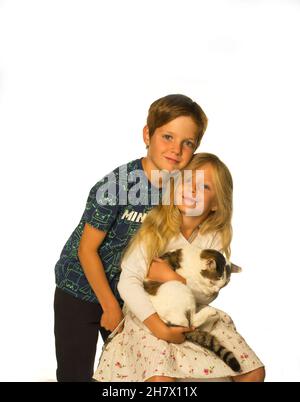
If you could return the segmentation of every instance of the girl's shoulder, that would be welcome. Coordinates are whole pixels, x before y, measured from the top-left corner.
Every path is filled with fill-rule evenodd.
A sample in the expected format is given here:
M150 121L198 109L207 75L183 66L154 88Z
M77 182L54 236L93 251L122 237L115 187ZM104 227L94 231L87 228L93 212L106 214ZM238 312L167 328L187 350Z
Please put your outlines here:
M196 237L192 243L191 244L202 249L210 249L221 250L222 248L222 240L220 232L216 231L212 232L211 232L204 234L202 234L198 233Z
M198 233L197 235L191 243L187 240L181 232L177 235L172 238L168 243L166 247L166 251L173 250L185 247L189 247L194 248L194 247L202 249L214 249L220 251L222 248L222 240L220 232L215 231L210 233L202 234Z

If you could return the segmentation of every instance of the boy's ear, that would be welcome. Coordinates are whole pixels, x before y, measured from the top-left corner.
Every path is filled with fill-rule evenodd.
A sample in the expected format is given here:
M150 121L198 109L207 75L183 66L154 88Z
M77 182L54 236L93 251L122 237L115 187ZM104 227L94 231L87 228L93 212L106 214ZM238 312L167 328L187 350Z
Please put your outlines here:
M150 140L149 130L147 124L143 129L143 139L146 146L149 146Z

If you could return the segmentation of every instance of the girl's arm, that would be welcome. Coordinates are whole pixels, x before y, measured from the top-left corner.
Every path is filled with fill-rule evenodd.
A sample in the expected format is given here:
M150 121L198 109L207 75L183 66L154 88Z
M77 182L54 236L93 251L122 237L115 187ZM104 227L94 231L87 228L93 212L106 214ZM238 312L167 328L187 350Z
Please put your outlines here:
M121 308L111 289L105 273L103 265L97 250L102 243L107 233L95 228L89 224L85 224L79 246L78 251L78 256L86 276L102 308L103 312L100 323L102 327L112 332L122 319L123 316Z
M217 298L217 294L206 293L200 286L195 286L195 282L192 280L187 280L180 275L176 273L170 265L163 259L158 258L153 260L150 266L148 274L148 279L161 282L165 282L173 280L179 281L187 285L193 292L197 300L203 304L208 304ZM206 235L204 235L201 240L202 242L202 248L211 248L216 250L221 251L222 247L222 240L220 234L217 232L213 232Z
M147 264L145 254L141 245L138 245L128 254L123 259L121 263L121 272L118 284L118 290L121 297L132 313L142 322L148 317L156 312L143 286L143 281L145 280L147 273Z
M145 319L144 323L155 336L160 339L167 341L167 342L180 344L186 340L184 333L193 331L195 328L175 327L168 327L160 318L157 313L156 313Z
M175 280L179 281L185 284L186 284L186 279L181 276L175 272L165 260L157 258L157 259L153 260L151 264L149 269L147 278L155 281L164 282Z
M192 329L181 327L169 327L161 320L153 306L147 293L143 287L143 282L147 275L147 264L145 254L142 247L138 245L130 254L126 256L121 265L122 269L118 286L118 291L131 312L142 322L143 322L156 337L163 340L174 343L181 343L185 341L183 333L191 330Z

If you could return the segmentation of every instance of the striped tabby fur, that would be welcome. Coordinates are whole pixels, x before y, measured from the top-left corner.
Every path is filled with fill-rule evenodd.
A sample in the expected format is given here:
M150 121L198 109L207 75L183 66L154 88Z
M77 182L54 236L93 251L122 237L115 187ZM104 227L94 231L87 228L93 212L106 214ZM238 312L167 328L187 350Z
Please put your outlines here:
M231 351L230 351L220 344L216 337L207 332L196 329L192 332L185 334L187 340L194 343L198 344L203 347L204 347L213 352L218 356L235 372L239 372L241 368L239 363Z

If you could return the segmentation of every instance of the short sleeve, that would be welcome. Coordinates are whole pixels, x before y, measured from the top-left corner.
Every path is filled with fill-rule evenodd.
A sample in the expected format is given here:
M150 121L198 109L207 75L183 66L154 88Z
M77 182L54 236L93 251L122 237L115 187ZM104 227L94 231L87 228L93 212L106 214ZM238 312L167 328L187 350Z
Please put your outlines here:
M121 269L122 267L120 278L118 285L118 290L125 303L135 316L142 322L151 315L157 312L156 311L151 302L147 292L144 290L143 283L147 275L147 262L144 250L142 245L138 245L127 255L126 255L121 264Z
M111 172L93 186L89 194L83 216L84 222L89 224L97 229L108 232L117 217L119 210L119 189L118 176Z

